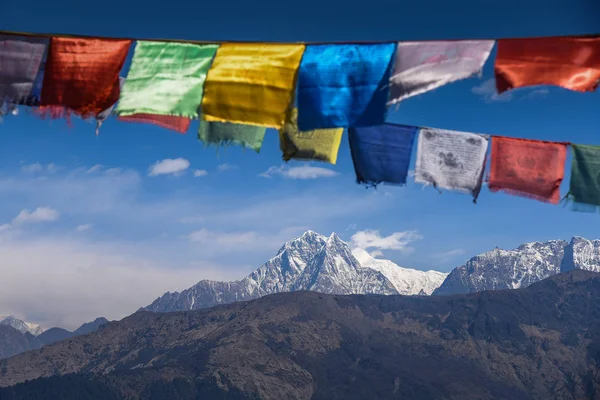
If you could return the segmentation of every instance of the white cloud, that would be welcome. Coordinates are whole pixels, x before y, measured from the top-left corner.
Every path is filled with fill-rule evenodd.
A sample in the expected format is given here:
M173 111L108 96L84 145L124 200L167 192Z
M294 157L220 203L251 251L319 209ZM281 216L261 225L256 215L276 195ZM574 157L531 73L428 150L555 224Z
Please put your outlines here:
M35 163L33 164L25 165L21 167L21 171L25 173L34 173L39 172L43 170L43 166L39 163Z
M436 259L442 262L447 262L456 257L465 254L465 250L461 249L455 249L442 253L434 255Z
M233 249L237 251L245 250L260 249L266 247L270 248L274 245L277 249L287 241L307 230L307 226L290 226L282 229L276 232L240 231L228 232L209 230L205 228L193 232L188 235L189 240L194 243L203 244L210 249L218 248L222 251Z
M187 217L183 217L178 220L181 224L193 224L202 222L206 219L204 217L200 216L189 216Z
M371 251L370 255L375 258L379 257L383 257L384 254L383 253L381 250L373 250L375 251Z
M21 171L25 173L31 174L40 172L45 170L46 171L50 173L53 173L58 171L62 168L57 165L53 163L50 163L45 166L39 163L35 163L33 164L25 165L21 167Z
M211 232L204 228L200 230L192 232L189 237L192 242L215 242L220 245L230 245L234 246L239 245L246 245L254 243L258 238L258 234L255 232L245 232L225 233Z
M103 166L100 164L96 164L87 170L87 173L91 173L99 171L103 169Z
M504 102L512 100L514 97L520 100L544 97L550 92L547 88L530 88L532 87L519 88L499 94L497 92L495 84L495 79L491 78L474 87L471 89L472 93L482 97L486 103L495 102ZM520 93L522 96L518 97Z
M86 231L91 229L93 225L91 224L81 224L76 227L76 231L79 232L81 232Z
M39 207L32 211L25 209L21 210L17 216L12 221L13 225L28 223L48 222L55 221L59 218L60 214L59 212L51 208L47 207Z
M57 326L73 329L102 315L110 320L124 317L147 305L167 291L180 290L190 287L201 279L215 276L216 267L199 265L194 269L175 269L169 265L159 264L144 258L127 254L118 246L110 244L95 244L70 240L0 241L2 288L0 295L0 314L14 314L47 328Z
M237 169L237 166L225 163L217 166L217 170L220 172L222 172L230 170Z
M290 167L286 165L283 165L279 167L271 167L266 171L258 175L265 178L270 178L277 175L290 179L300 179L304 180L308 179L327 178L338 176L338 172L322 167L316 167L308 165Z
M495 84L495 79L491 78L483 82L479 85L474 87L471 89L472 93L480 96L487 102L495 102L493 101L501 102L510 101L512 98L512 94L508 91L498 95Z
M193 176L196 177L202 177L208 175L208 171L203 169L202 170L196 169L195 171L194 169Z
M189 168L190 163L187 159L181 158L175 159L166 159L159 161L149 167L149 176L155 176L169 174L179 174Z
M350 243L353 247L360 248L367 250L369 249L382 250L394 250L408 253L414 250L408 245L411 243L422 238L422 236L415 231L395 232L388 236L381 236L378 230L366 230L356 232L351 238Z
M538 88L540 89L535 89L530 92L523 97L523 99L533 99L537 98L544 97L550 92L547 88Z

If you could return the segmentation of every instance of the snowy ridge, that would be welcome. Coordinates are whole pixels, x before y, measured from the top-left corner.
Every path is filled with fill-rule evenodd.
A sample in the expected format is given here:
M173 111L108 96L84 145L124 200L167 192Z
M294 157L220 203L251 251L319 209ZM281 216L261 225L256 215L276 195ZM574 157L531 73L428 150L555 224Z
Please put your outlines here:
M562 240L552 240L544 242L533 242L524 244L512 250L495 249L472 258L463 265L454 269L440 286L432 294L441 295L476 292L485 290L508 289L515 289L525 287L555 274L576 269L581 269L600 272L600 240L589 240L575 236L569 242Z
M421 294L428 295L432 294L434 290L438 288L449 274L433 270L425 271L399 267L398 265L388 260L374 258L364 249L357 248L352 251L354 256L363 267L367 267L378 271L388 278L394 286L398 293L406 295L416 295Z
M26 333L27 332L35 336L37 336L46 331L38 325L33 323L23 321L11 315L12 316L0 316L0 325L6 325L10 326L14 328L22 333Z
M302 290L309 290L334 294L408 294L430 293L444 280L446 274L433 271L425 272L401 268L390 261L372 258L368 259L359 253L363 261L359 261L349 246L334 233L328 237L307 230L303 235L284 244L276 255L244 279L231 282L223 282L203 280L194 286L181 292L167 293L143 309L150 311L164 312L201 309L215 305L248 300L275 293Z

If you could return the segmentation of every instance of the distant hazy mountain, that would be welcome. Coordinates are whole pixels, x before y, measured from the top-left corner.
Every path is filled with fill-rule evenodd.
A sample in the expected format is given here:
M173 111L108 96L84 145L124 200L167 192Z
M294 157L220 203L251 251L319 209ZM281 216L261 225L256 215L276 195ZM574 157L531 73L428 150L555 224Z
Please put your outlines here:
M92 322L84 324L79 328L73 332L60 328L51 328L42 332L37 336L32 335L28 330L22 331L16 328L10 323L0 324L0 359L7 358L25 351L41 348L43 346L74 337L90 333L96 330L101 326L109 322L106 318L99 318ZM16 323L14 324L22 328L22 324Z
M33 335L37 336L45 331L37 324L32 323L23 321L11 315L12 316L0 316L0 325L7 325L12 327L23 333L28 332Z
M475 292L484 290L505 289L515 289L527 286L560 272L565 272L578 269L600 272L600 240L589 240L579 237L573 237L569 242L562 240L526 243L513 250L495 249L472 258L463 265L456 268L450 273L440 287L434 291L434 295L440 295Z
M545 279L526 288L447 296L330 295L308 291L275 294L251 301L218 306L211 309L171 313L138 312L118 322L111 323L93 333L22 354L0 362L0 386L20 385L0 389L0 399L74 399L100 400L109 399L156 400L186 399L343 400L381 399L440 400L592 400L600 398L600 274L587 271L575 270Z
M239 281L223 282L204 280L184 292L166 293L144 309L150 311L165 312L200 309L216 305L252 299L275 293L304 290L309 290L334 294L403 294L408 295L429 294L443 281L447 274L434 271L427 272L399 267L391 261L376 259L360 249L354 251L334 233L328 237L307 230L302 236L285 243L276 256L268 261L247 277Z

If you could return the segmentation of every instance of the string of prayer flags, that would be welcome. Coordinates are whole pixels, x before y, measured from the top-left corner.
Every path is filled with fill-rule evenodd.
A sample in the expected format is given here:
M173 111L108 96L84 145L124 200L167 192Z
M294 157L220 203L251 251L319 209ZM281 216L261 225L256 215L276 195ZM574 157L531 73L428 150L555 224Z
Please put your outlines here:
M412 96L418 95L456 81L468 78L480 73L491 52L495 42L491 40L467 40L463 41L400 42L398 44L394 68L390 81L390 99L387 105L392 105Z
M339 149L343 132L343 128L322 129L309 131L299 131L297 121L297 108L290 108L286 120L284 127L279 131L280 147L283 154L283 160L287 162L292 159L301 160L313 160L327 162L331 164L336 164Z
M127 122L146 123L156 125L182 134L186 133L191 122L190 118L168 115L145 114L141 113L140 114L136 114L124 116L119 116L118 120Z
M534 199L557 205L560 200L560 186L564 177L564 168L567 152L567 143L561 143L493 136L491 151L491 165L488 186L490 190L494 192L502 190L507 193Z
M407 176L415 137L418 127L394 124L385 124L380 126L368 127L352 127L348 128L351 154L358 183L374 186L382 182L402 185L406 184Z
M124 40L52 37L50 43L42 89L41 106L50 112L52 118L67 115L73 112L85 118L97 115L117 102L120 94L119 73L122 68L128 53L132 41Z
M202 104L202 115L205 121L227 122L254 125L279 129L284 125L287 111L292 103L298 68L306 45L298 44L284 44L226 43L220 45L206 79Z
M387 110L386 105L388 98L388 84L396 43L374 44L308 45L299 69L297 92L298 125L301 131L342 127L382 125L385 121Z
M129 72L127 76L116 112L120 116L125 116L137 114L165 115L183 117L191 119L198 118L198 110L202 100L204 84L214 56L219 46L215 44L202 45L183 43L175 43L144 41L137 41Z
M498 48L495 65L496 86L499 94L511 89L537 85L553 85L580 92L593 91L597 88L600 81L600 37L583 38L579 37L560 37L556 38L504 39L498 40Z
M415 181L424 184L431 184L436 188L441 188L464 193L471 193L475 203L481 189L489 139L487 135L438 129L422 128L419 134L419 138L415 170Z
M48 40L41 38L12 36L0 35L0 109L4 102L11 109L16 105L25 102L31 95L44 57L47 49Z
M573 203L573 210L578 211L592 212L597 210L600 206L600 146L582 145L571 144L573 158L572 163L569 192L567 196Z
M262 145L266 131L265 127L253 125L237 124L225 122L201 121L198 133L198 138L204 142L209 144L222 145L228 145L233 144L252 149L259 154Z

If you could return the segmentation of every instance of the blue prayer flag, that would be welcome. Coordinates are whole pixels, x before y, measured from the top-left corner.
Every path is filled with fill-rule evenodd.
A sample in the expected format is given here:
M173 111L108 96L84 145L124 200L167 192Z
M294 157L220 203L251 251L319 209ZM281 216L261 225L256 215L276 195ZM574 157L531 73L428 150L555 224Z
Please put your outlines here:
M389 89L389 80L396 43L375 44L311 45L306 47L299 69L297 92L298 120L299 129L303 131L341 127L381 125L385 122Z
M413 145L416 134L419 128L414 126L408 126L396 124L385 124L380 126L349 128L349 140L352 158L357 178L357 183L361 184L374 185L384 182L402 185L406 183Z

